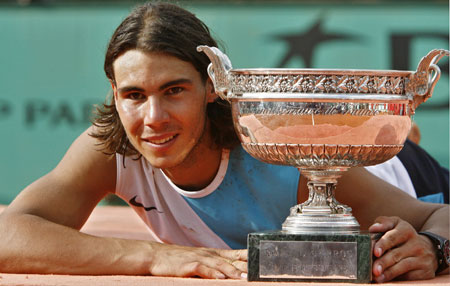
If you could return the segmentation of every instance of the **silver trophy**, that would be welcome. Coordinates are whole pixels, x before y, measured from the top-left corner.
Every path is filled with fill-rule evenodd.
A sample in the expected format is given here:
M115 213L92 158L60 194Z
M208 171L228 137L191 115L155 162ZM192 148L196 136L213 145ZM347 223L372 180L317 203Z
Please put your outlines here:
M254 234L249 234L249 280L288 281L326 281L367 282L371 280L371 240L369 234L360 232L359 224L352 214L352 209L336 200L334 194L338 178L351 167L375 165L390 159L401 150L411 127L411 117L418 106L430 97L440 76L440 70L436 63L443 57L449 55L449 51L440 49L433 50L421 60L416 71L371 70L279 69L233 69L229 58L215 47L199 46L196 50L205 52L211 61L208 72L218 94L231 103L234 126L244 149L256 159L273 164L296 166L308 179L309 198L305 202L292 207L280 231Z

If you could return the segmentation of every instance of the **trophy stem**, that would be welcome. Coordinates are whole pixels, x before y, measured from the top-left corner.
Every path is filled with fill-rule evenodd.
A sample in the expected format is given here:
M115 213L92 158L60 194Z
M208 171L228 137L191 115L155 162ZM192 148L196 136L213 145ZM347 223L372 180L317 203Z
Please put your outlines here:
M300 170L308 179L309 198L305 202L295 206L290 209L290 214L283 224L283 231L290 233L309 233L316 232L320 233L324 232L355 233L359 233L359 224L356 219L352 216L352 208L340 203L335 199L334 195L338 179L348 168L337 168L339 169L319 170Z

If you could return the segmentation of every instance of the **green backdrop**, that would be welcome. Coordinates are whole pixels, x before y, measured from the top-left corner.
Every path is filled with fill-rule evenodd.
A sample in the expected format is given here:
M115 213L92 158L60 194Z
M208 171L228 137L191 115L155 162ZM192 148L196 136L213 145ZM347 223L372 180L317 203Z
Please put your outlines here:
M21 189L53 168L59 161L71 143L89 124L89 114L93 103L101 103L110 90L102 69L104 54L107 42L114 29L129 12L131 5L86 4L26 6L0 5L0 183L0 204L9 203ZM184 6L198 15L211 29L214 35L221 41L235 68L264 67L360 68L367 69L400 69L415 70L421 57L434 48L448 48L449 38L449 9L447 1L376 1L366 4L353 1L337 2L304 2L300 1L281 4L242 1L223 4L203 2L183 2ZM427 150L444 166L449 166L449 93L448 62L447 58L440 64L443 74L432 98L418 109L414 118L422 132L421 146Z

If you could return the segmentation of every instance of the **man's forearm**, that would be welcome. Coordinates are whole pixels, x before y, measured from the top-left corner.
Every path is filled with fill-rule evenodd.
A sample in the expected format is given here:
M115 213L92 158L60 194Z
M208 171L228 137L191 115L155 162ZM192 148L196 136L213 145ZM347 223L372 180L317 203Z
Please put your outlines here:
M151 258L152 248L156 243L112 238L104 238L96 237L82 233L74 229L56 224L32 215L2 215L0 219L0 272L19 273L48 273L71 274L147 274Z
M450 208L448 205L444 205L444 206L438 209L431 214L420 231L424 231L433 233L448 239L450 238ZM449 273L449 268L439 272L442 274Z
M0 219L0 272L17 273L40 273L97 275L103 274L122 275L152 275L189 277L196 276L214 279L223 278L234 278L240 279L246 271L246 265L247 253L240 250L228 250L163 244L156 242L110 238L102 238L88 235L71 228L53 223L34 215L1 214Z
M438 208L430 215L424 224L420 231L428 231L439 235L443 237L449 238L449 234L450 230L449 226L450 222L450 207L447 205L442 205L442 207Z

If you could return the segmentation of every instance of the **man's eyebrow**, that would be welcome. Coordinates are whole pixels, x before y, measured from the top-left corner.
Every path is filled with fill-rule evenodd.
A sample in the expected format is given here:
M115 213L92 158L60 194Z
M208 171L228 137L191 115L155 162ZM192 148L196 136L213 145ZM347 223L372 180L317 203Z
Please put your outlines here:
M141 88L134 86L126 86L118 89L118 93L126 93L130 91L144 92L145 90Z
M159 89L161 91L169 87L174 85L185 84L192 84L192 80L188 79L180 78L182 79L179 79L167 82L160 86Z
M169 87L174 85L185 84L192 84L192 80L188 79L180 78L182 79L179 79L167 82L160 86L158 89L161 91ZM135 86L126 86L124 87L118 88L118 93L126 93L131 91L144 92L146 91L142 88Z

